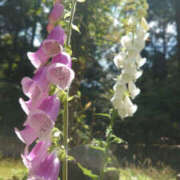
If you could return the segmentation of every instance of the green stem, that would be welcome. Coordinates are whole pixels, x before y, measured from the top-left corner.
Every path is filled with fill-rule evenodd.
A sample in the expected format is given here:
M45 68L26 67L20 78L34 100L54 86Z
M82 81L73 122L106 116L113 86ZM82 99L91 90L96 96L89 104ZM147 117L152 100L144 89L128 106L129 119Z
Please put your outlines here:
M71 40L72 30L72 26L73 22L76 9L77 1L78 0L72 0L72 6L70 20L68 30L67 42L67 46L70 46Z
M109 134L108 135L107 140L106 138L107 144L105 150L105 156L104 154L105 157L103 161L102 167L100 173L100 180L103 180L104 178L104 172L105 168L108 158L108 151L110 147L111 143L110 138L110 136L112 132L111 130L111 133ZM110 128L112 130L114 123L114 119L113 119L112 115L111 115L109 127L107 128Z
M65 102L64 103L64 107L63 124L63 133L64 137L63 141L65 152L65 157L63 162L63 166L62 179L64 180L68 180L68 118L69 120L68 115L69 115L68 108L68 100L69 90L68 90ZM76 0L72 0L72 6L70 20L68 28L67 42L67 46L70 47L72 31L72 25L76 9L77 0L76 2Z
M105 157L103 161L102 167L100 173L100 180L103 180L104 178L104 172L105 168L108 158L108 154L109 144L108 144L105 151L105 156L104 154Z
M62 174L63 180L68 180L68 91L67 94L66 99L64 103L64 108L63 123L63 131L64 137L63 141L65 152L65 156L63 164L63 170Z

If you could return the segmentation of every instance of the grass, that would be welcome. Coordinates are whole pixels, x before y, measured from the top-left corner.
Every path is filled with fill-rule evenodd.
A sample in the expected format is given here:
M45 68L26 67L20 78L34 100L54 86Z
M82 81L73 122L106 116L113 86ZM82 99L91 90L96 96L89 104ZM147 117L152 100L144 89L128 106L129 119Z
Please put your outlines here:
M26 170L24 166L20 160L8 159L1 159L0 162L0 180L3 179L1 180L6 180L10 179L15 175L20 178L21 175L24 174L24 173Z
M161 168L156 168L150 165L147 167L146 168L142 166L140 167L136 167L133 165L129 165L125 168L120 168L120 180L176 180L176 172L174 171L170 168L166 166L161 166ZM15 180L12 178L14 174L15 175L21 180L23 175L26 171L24 166L21 161L22 160L4 159L2 160L0 160L0 180Z
M132 165L132 166L130 165L129 167L122 169L120 169L120 180L176 180L176 172L171 169L170 168L165 166L159 169L150 166L146 168L142 167L136 167Z

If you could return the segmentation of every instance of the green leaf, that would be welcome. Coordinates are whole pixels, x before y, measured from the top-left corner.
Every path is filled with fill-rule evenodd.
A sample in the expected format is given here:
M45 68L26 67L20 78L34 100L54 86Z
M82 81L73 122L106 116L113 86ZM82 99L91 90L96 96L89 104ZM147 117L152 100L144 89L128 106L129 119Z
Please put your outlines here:
M104 171L106 172L113 171L119 171L119 169L115 167L108 167L107 168L106 167Z
M72 101L74 98L74 96L72 96L68 98L68 102Z
M110 119L111 118L109 114L105 113L97 113L94 115L106 117Z
M105 148L100 147L98 146L90 145L90 148L95 149L100 151L105 152Z
M72 161L76 159L72 156L68 155L68 161Z
M80 31L77 25L72 24L72 29L80 33Z
M90 177L95 180L97 180L99 176L95 174L92 173L92 171L84 167L79 163L77 163L78 167L81 169L84 174L85 175Z

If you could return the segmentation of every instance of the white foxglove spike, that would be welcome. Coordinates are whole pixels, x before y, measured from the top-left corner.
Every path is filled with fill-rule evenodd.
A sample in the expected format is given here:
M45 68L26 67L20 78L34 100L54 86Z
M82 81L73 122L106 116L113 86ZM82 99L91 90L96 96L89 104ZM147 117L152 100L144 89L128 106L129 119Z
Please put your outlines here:
M125 118L129 116L133 116L133 115L137 110L137 105L133 104L130 99L134 99L140 92L140 89L136 87L135 83L137 79L141 76L143 72L140 68L146 63L146 58L142 58L140 54L143 49L145 46L145 40L147 39L147 35L148 25L144 18L143 17L141 21L140 18L136 18L132 17L133 18L129 18L128 25L131 26L135 27L136 29L121 38L121 41L122 51L116 55L114 59L114 63L116 67L121 69L121 74L118 76L117 81L113 88L114 92L114 95L111 100L114 107L118 112L121 118ZM134 19L137 19L138 22L134 23Z

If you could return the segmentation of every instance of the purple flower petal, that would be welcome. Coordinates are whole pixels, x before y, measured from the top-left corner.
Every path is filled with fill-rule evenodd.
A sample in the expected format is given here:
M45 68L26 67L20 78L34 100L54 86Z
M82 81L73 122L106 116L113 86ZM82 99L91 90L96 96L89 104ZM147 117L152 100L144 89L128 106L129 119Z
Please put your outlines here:
M62 50L62 49L60 45L56 40L50 40L52 39L48 40L49 39L45 40L44 40L42 44L43 51L50 57L53 57L60 53Z
M61 63L67 65L70 69L72 65L72 61L70 56L68 56L70 55L65 52L62 52L56 56L52 59L52 63Z
M51 83L56 85L60 88L64 90L64 89L68 89L70 86L75 75L73 70L67 66L63 64L59 63L55 63L51 65L50 65L47 72L47 76L49 80Z
M29 168L30 173L32 170L32 168L36 168L41 162L42 161L47 157L48 153L48 149L51 143L47 141L48 142L44 141L41 141L37 143L32 149L30 153L29 153L28 149L28 145L25 149L25 153L22 155L21 156L26 167Z
M32 106L31 100L27 101L23 101L25 100L21 98L19 98L19 102L21 106L21 107L26 114L27 115L28 115Z
M54 22L58 21L58 20L63 14L64 10L64 6L60 3L55 3L55 4L49 16L49 18L48 18L50 23L54 23Z
M56 154L57 153L52 153L48 155L45 160L41 162L41 163L38 167L34 168L33 167L32 173L31 173L29 178L34 178L36 180L40 179L45 180L57 180L58 178L60 167L60 162Z
M28 125L34 130L38 137L42 138L40 139L45 139L49 137L51 131L54 125L54 121L50 118L48 114L40 110L35 110L37 111L32 112L28 117L24 124L25 126Z
M28 52L27 55L33 66L37 69L43 65L48 61L49 57L43 50L41 46L36 52Z
M46 112L53 121L55 121L58 115L60 106L60 102L58 98L54 95L55 96L49 96L43 100L39 107L37 108L40 109L42 111Z
M24 77L21 82L22 88L24 93L27 97L36 99L42 95L43 93L43 95L48 94L48 91L49 83L46 77L46 75L47 67L43 67L38 70L33 78L34 79L32 79L28 77Z
M52 32L48 35L47 40L54 40L58 42L59 44L63 46L65 41L66 37L64 30L59 26L57 26L51 31Z
M23 130L19 131L16 127L15 130L15 132L19 139L24 143L28 145L33 144L31 143L35 141L34 140L38 137L37 136L35 132L30 126L26 126Z

